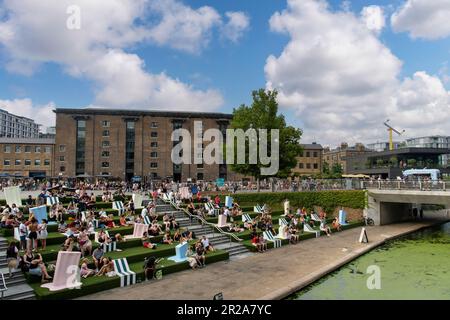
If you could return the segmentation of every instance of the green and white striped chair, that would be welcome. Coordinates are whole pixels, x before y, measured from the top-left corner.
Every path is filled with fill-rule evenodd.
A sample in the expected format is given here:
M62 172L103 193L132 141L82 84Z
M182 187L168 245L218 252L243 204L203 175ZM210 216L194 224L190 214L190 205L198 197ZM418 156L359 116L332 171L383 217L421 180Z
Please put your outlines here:
M249 214L243 214L242 217L242 222L251 222L249 223L253 222L253 220L250 216Z
M285 218L279 218L279 225L282 226L288 226L289 224Z
M121 287L132 285L136 283L136 273L130 270L128 263L126 258L120 258L122 259L117 259L113 260L114 268L114 270L116 273L120 278Z
M274 237L270 231L264 231L263 234L264 239L270 242L273 242L274 244L274 248L278 248L282 246L281 240Z
M144 215L144 224L147 225L151 225L151 221L150 217L146 215L145 217Z
M316 238L320 237L320 231L313 229L308 223L304 223L304 229L303 227L304 232L314 233L316 234Z
M50 196L46 198L46 204L49 206L51 206L55 204L59 204L59 197L50 197Z
M123 214L125 211L125 209L122 201L114 201L112 205L112 208L119 211L119 214Z

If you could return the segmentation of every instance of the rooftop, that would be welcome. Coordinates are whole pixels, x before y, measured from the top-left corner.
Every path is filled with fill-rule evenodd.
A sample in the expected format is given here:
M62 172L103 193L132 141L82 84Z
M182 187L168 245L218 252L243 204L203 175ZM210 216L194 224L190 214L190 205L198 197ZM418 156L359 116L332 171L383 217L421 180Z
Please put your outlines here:
M310 144L301 144L301 146L305 149L314 149L321 150L323 149L322 145L314 143Z
M223 113L202 112L190 111L177 111L155 110L136 110L114 109L92 108L84 108L80 109L70 108L58 108L52 111L56 113L64 114L87 115L108 115L131 116L145 116L168 117L193 118L205 118L228 119L232 119L232 115Z

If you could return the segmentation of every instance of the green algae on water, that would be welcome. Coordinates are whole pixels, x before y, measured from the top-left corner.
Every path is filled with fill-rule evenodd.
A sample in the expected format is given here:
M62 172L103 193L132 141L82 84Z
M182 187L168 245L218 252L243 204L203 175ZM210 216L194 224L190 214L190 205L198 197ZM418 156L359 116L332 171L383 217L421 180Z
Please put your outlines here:
M450 273L447 269L450 265L450 222L439 227L429 228L389 242L382 246L364 255L288 298L299 300L326 300L330 299L345 300L373 300L382 299L399 300L403 299L428 300L450 300ZM366 273L369 266L378 266L380 271L381 289L368 289L367 282L372 273Z

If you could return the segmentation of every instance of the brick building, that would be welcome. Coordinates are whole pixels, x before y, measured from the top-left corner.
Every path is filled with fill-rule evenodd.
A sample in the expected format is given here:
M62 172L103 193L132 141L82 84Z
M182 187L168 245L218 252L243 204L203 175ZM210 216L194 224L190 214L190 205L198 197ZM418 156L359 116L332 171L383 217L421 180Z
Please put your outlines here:
M349 173L349 159L357 155L360 155L366 153L373 152L367 148L362 144L358 143L351 147L346 143L342 143L340 147L336 148L337 149L330 150L330 148L325 148L323 151L323 162L327 162L330 168L335 164L340 164L342 167L344 175L345 174Z
M190 164L174 165L171 159L172 149L176 143L171 140L173 130L181 128L187 129L194 137L194 121L202 121L201 132L214 128L221 130L224 136L232 115L219 113L115 110L101 109L59 109L53 110L56 114L55 169L55 175L65 177L87 176L91 177L104 176L116 177L129 180L134 177L143 179L172 178L176 181L187 181L188 179L212 181L218 178L234 179L235 175L230 172L225 164L205 165ZM192 142L192 159L194 146ZM209 144L205 142L203 146Z
M54 147L55 139L19 138L6 138L2 137L0 140L0 174L3 176L11 176L32 177L41 178L53 176L54 168Z
M311 144L301 144L303 150L301 155L297 159L297 166L291 170L295 175L314 175L322 173L322 157L323 147L319 144L313 143Z

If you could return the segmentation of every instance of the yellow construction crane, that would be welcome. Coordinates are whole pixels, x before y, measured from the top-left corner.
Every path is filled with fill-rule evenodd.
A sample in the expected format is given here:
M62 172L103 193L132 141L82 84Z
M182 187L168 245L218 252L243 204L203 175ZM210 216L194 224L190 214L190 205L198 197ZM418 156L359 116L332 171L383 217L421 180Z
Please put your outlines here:
M389 136L389 149L390 151L394 150L393 139L393 132L394 132L401 136L405 131L404 129L402 132L400 132L389 125L388 122L391 120L387 119L385 123L384 121L384 125L388 128Z

